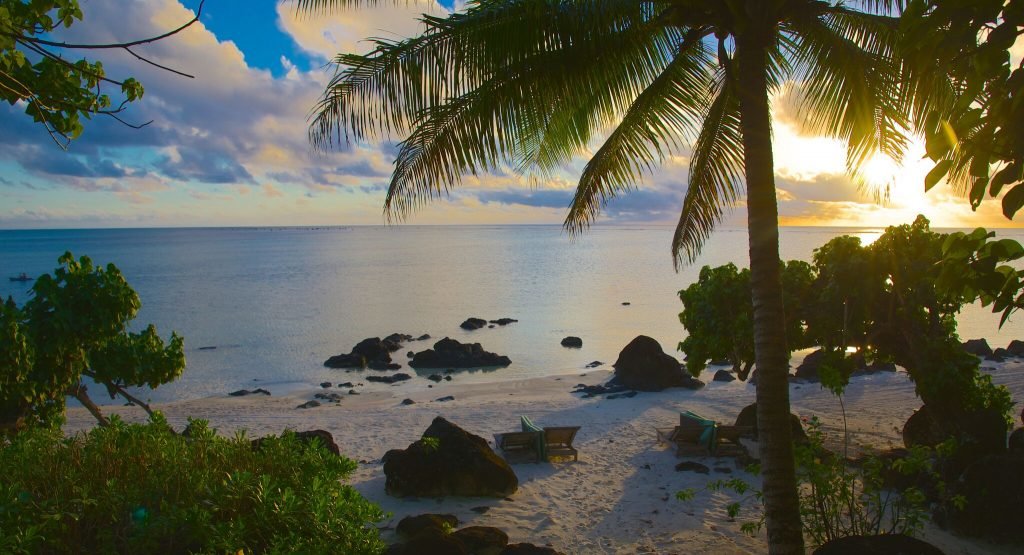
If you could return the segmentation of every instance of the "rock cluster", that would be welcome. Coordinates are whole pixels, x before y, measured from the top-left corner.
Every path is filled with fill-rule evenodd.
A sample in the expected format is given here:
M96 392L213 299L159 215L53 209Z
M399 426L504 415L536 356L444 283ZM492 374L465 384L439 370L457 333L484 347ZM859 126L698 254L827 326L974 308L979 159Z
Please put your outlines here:
M415 354L409 364L412 368L467 368L490 367L502 367L510 365L511 361L508 357L485 351L479 343L462 343L446 337L434 344L433 349L428 349Z
M428 339L431 337L425 334L419 337L415 338L407 334L394 333L383 338L374 337L365 339L359 342L349 353L336 355L329 358L324 362L324 366L331 368L368 368L376 370L394 370L402 366L392 362L391 353L399 350L404 343Z

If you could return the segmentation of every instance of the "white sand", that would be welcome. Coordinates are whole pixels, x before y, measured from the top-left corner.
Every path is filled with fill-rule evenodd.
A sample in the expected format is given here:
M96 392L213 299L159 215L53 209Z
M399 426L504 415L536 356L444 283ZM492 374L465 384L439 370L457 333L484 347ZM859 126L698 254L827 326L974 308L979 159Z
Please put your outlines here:
M732 467L732 474L675 472L675 451L656 442L654 428L674 426L679 410L691 410L730 424L741 408L754 401L754 388L746 383L710 383L710 373L702 377L710 384L698 392L679 389L616 400L584 399L569 392L578 383L596 384L608 378L608 371L599 369L571 375L502 383L459 385L459 378L427 388L420 378L392 386L372 384L358 388L366 393L314 409L298 410L294 407L324 390L313 388L287 396L219 397L157 406L179 430L189 416L206 419L225 434L243 428L253 437L284 430L326 429L333 434L343 453L361 462L351 481L356 488L393 515L382 524L385 541L393 540L393 528L403 516L428 512L456 514L463 525L495 526L506 531L513 542L548 544L566 553L765 553L765 535L747 536L727 517L726 506L737 498L734 494L709 492L703 489L708 480L738 476L756 484L756 478L735 467L733 459L693 458L709 467ZM419 437L438 414L490 441L493 433L517 430L521 414L542 425L581 425L575 444L581 453L577 463L523 463L512 465L520 480L520 490L508 500L464 498L398 500L385 494L381 457L391 448L404 448ZM901 425L920 404L905 373L884 373L854 379L844 397L853 443L884 448L899 446ZM793 411L801 417L819 416L827 432L840 441L842 425L838 400L814 383L791 385ZM1013 553L1013 549L960 538L930 527L923 536L949 554L984 553ZM1009 386L1016 401L1024 400L1023 362L987 363L996 382ZM93 425L84 409L70 409L67 430L76 431ZM131 421L143 421L144 414L137 408L107 407ZM676 501L674 493L686 487L699 490L694 501ZM339 374L339 379L357 381L359 374ZM455 395L454 402L433 402L444 395ZM417 402L412 406L399 405L406 396ZM489 507L484 515L470 510L475 507Z

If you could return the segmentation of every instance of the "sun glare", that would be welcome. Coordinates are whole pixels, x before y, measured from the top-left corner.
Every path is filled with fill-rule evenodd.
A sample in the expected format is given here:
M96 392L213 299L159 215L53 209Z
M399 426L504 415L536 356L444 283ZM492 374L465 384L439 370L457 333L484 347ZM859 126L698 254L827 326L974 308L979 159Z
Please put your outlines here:
M861 167L860 176L869 193L878 194L883 205L895 209L900 209L912 214L925 213L932 205L924 190L924 178L930 166L911 152L902 160L898 162L883 154L877 153Z

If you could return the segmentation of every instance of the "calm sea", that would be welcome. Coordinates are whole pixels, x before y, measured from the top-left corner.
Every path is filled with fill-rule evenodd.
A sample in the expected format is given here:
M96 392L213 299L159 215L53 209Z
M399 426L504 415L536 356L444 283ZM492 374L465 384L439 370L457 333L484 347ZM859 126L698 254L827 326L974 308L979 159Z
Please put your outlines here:
M686 333L677 320L681 305L675 293L695 280L702 264L747 263L746 229L722 229L714 234L697 263L675 273L670 252L671 228L656 226L599 226L572 240L557 226L398 226L394 227L145 229L0 231L0 296L12 295L19 304L29 298L29 285L5 279L22 271L34 276L53 270L58 256L66 250L119 266L144 303L136 327L153 322L164 337L174 330L185 337L188 366L182 378L145 395L158 401L219 395L241 387L263 386L281 390L327 381L358 380L358 375L321 367L326 357L350 350L360 339L393 333L431 334L432 341L408 344L408 349L421 350L444 336L481 343L485 349L508 355L514 363L504 370L460 374L458 381L504 381L543 375L576 373L593 360L613 362L619 350L638 334L651 335L670 353ZM809 259L813 249L839 234L856 234L869 241L879 234L879 229L784 228L780 239L784 259ZM998 317L978 307L968 307L960 317L961 338L986 337L994 348L1024 335L1022 316L998 330ZM510 317L520 321L505 327L464 332L458 325L469 316L491 319ZM582 337L583 349L565 349L558 344L567 334ZM998 235L1024 240L1024 230L1003 230ZM393 357L405 363L405 348Z

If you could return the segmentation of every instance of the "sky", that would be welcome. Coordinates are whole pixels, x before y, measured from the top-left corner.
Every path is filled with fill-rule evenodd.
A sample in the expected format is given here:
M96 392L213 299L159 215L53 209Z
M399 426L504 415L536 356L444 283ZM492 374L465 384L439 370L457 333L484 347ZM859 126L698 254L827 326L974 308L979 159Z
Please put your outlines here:
M329 153L314 153L307 141L307 117L331 75L329 62L337 52L367 52L369 37L401 38L418 34L420 13L445 14L453 5L424 0L316 16L296 14L294 6L270 0L206 0L199 23L168 39L137 48L147 58L195 76L192 80L151 67L117 51L102 56L108 76L138 78L146 88L144 99L129 106L125 120L152 123L139 131L102 117L86 122L85 132L65 152L54 145L43 128L24 114L24 105L0 105L0 229L126 227L370 225L386 223L381 209L396 150L394 142L346 145ZM931 218L934 227L1019 226L1001 216L999 200L987 199L976 212L944 182L925 195L923 181L931 165L916 144L900 164L878 157L865 171L869 187L857 186L845 173L845 148L837 141L804 133L791 106L780 98L773 101L773 134L781 225L881 226L908 223L920 212ZM408 224L501 224L562 223L586 157L581 156L548 180L532 181L513 174L468 176L453 194L414 213ZM61 39L79 42L118 42L160 34L191 19L199 0L83 0L84 20L59 35ZM617 197L604 208L600 223L675 223L685 190L688 159L684 154L669 159L631 193ZM723 224L742 226L746 218L742 199ZM1018 42L1012 53L1018 62L1024 52L1024 42Z

